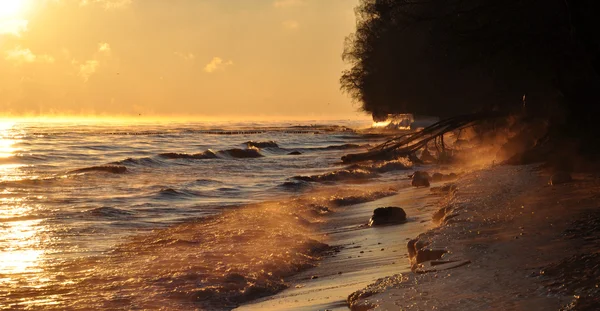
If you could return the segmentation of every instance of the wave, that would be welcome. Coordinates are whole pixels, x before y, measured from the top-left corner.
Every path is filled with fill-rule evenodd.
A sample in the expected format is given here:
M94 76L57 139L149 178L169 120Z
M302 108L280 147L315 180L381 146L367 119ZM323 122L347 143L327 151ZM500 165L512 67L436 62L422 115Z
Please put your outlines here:
M153 167L160 166L164 165L161 162L149 157L144 157L142 158L128 158L124 160L109 163L109 165L115 165L134 166L146 166Z
M308 182L329 182L340 181L359 180L363 180L375 178L380 177L377 173L362 169L346 169L323 174L319 175L307 176L296 176L291 179L298 180Z
M219 154L234 158L254 158L265 157L258 151L260 150L252 148L246 149L240 149L237 148L233 149L225 150L217 152L219 153Z
M264 157L257 148L241 149L235 148L233 149L223 150L215 152L211 150L206 151L201 153L192 154L182 153L163 153L158 156L169 159L188 159L201 160L206 159L229 158L237 158L241 159L246 158L255 158Z
M338 150L356 149L361 148L367 148L371 146L367 144L365 145L353 144L349 143L349 144L336 145L332 145L324 147L320 147L302 148L297 148L299 149L317 151Z
M159 157L167 159L186 159L191 160L222 159L233 158L237 159L256 158L260 158L266 156L261 153L260 149L266 149L269 153L273 153L277 154L284 153L288 155L299 155L303 153L297 150L310 151L343 150L350 149L365 148L370 145L347 144L339 145L334 145L323 147L301 148L289 149L280 147L275 141L262 141L258 142L252 141L248 141L244 143L247 147L247 149L236 148L216 151L210 150L194 154L186 153L168 152L159 154ZM116 162L114 163L127 164L123 162Z
M380 162L368 165L362 165L358 164L352 165L345 169L354 170L359 169L368 171L376 173L385 173L393 171L404 170L408 170L412 168L412 163L408 159L402 158L400 159Z
M279 148L278 144L274 141L267 141L259 142L249 141L245 143L244 143L248 148L252 148L252 147L261 149L264 148Z
M217 180L207 179L198 179L194 181L193 180L192 184L198 186L202 186L215 185L222 184L222 182Z
M48 157L32 155L33 154L15 154L4 158L0 158L0 164L30 164L42 162L48 159Z
M158 156L160 156L164 158L171 159L211 159L218 158L218 156L211 150L207 150L207 151L200 153L195 154L179 153L163 153Z
M126 299L114 299L109 302L111 309L125 309L133 304L142 309L187 309L191 306L204 310L228 310L245 302L274 294L286 288L285 278L314 266L321 256L330 249L327 245L312 239L314 231L306 220L294 213L294 207L273 208L268 205L253 205L177 225L164 229L138 235L117 246L101 258L84 258L71 265L83 275L75 282L64 285L66 290L77 292L81 309L91 309L99 305L107 306L106 297L118 295L124 291L132 294Z
M116 174L122 174L127 172L127 168L125 166L111 165L104 165L100 166L95 166L78 169L70 171L66 174L76 174L92 172L102 172Z
M15 180L0 181L0 185L4 187L14 187L18 188L23 187L27 187L31 186L32 187L47 186L52 183L63 179L58 176L50 176L52 177L31 178L27 178Z
M164 188L160 190L159 190L157 194L159 197L164 198L177 198L194 197L201 196L201 194L197 192L188 190L178 190L171 188Z
M131 212L116 208L112 207L100 207L84 212L93 216L94 216L110 218L121 218L125 216L130 216L134 214Z
M299 180L295 180L293 181L287 181L279 185L278 187L287 190L296 191L300 191L310 187L310 183L305 181Z
M358 195L340 196L332 196L330 199L330 203L334 205L339 207L352 205L374 201L378 199L394 195L398 193L398 190L389 188L391 189L385 190L374 191L363 193Z

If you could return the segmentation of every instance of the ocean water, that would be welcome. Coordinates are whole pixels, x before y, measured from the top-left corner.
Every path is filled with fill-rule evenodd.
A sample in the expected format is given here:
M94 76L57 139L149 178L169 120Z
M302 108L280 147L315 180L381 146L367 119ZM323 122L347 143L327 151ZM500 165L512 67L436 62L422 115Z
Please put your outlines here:
M370 125L363 121L232 123L165 123L155 124L2 122L0 129L0 309L108 309L113 310L152 309L230 309L248 300L275 293L285 287L284 278L313 265L325 247L314 235L311 223L325 221L320 217L337 207L389 195L396 190L375 186L386 184L387 172L405 168L405 162L392 162L376 166L344 167L339 158L346 153L362 151L386 138L359 130Z

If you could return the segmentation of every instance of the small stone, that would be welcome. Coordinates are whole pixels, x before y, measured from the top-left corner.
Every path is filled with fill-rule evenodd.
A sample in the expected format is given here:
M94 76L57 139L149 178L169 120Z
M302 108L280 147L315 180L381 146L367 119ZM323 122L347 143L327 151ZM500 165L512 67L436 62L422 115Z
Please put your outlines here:
M553 175L552 176L549 182L549 185L554 185L571 182L572 180L570 173L564 171L560 171L558 172L557 172Z

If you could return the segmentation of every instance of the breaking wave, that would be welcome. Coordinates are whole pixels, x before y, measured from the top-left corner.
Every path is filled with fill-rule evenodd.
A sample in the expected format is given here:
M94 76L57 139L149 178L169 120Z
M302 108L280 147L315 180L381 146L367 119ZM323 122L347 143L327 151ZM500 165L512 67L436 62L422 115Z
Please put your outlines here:
M263 156L258 149L252 148L246 149L242 149L234 148L215 152L211 150L206 151L201 153L192 154L182 153L163 153L158 156L168 159L190 159L201 160L206 159L229 158L236 158L240 159L247 158L258 158Z
M122 174L127 172L127 168L125 166L111 165L103 165L101 166L95 166L89 167L73 170L68 172L68 174L76 174L92 172L100 172L116 174Z
M330 198L330 203L336 206L346 206L363 203L374 201L378 199L394 195L398 193L398 190L394 189L389 189L387 190L382 190L364 193L356 195L342 196L335 195Z
M100 207L84 212L86 213L95 216L109 218L121 218L125 216L130 216L134 214L131 212L116 208L112 207Z
M308 182L327 182L342 181L363 180L375 178L380 176L376 173L361 169L352 169L348 170L341 170L327 173L319 175L307 176L296 176L291 179L298 180Z
M143 166L154 167L161 166L165 165L161 162L149 157L143 157L141 158L128 158L124 160L108 163L111 165L137 166Z
M274 141L269 141L259 142L249 141L244 144L249 148L279 148L278 144Z

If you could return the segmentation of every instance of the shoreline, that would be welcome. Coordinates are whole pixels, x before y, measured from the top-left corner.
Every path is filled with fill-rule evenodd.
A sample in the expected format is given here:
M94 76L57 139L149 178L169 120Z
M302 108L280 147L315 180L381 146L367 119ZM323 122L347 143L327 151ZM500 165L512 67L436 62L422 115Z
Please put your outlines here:
M391 274L398 270L410 271L405 244L412 236L432 227L428 217L435 208L434 199L427 188L407 188L400 189L397 194L372 201L344 207L335 212L317 229L322 237L321 242L328 244L332 250L319 261L317 266L301 272L287 279L288 288L277 294L249 302L233 310L347 310L346 299L349 293L364 287L378 278ZM367 224L375 208L384 206L402 206L408 214L408 223L378 227L369 227Z
M333 251L328 253L318 262L317 266L301 272L285 280L289 287L279 293L243 304L234 310L348 310L346 299L349 294L366 286L379 278L402 271L410 271L406 242L415 236L435 226L430 220L430 216L437 208L438 196L432 195L429 188L418 188L410 187L410 179L401 177L412 171L398 171L400 191L394 195L363 203L350 205L339 209L330 215L317 228L318 236L324 236L320 241L328 244ZM383 206L400 206L407 212L407 223L370 228L367 224L375 209ZM442 185L445 183L441 182L434 185Z
M550 177L534 165L524 166L498 166L466 174L456 182L458 192L445 203L441 225L419 235L415 241L417 245L426 245L423 250L444 250L441 265L433 265L431 260L416 263L419 253L412 260L416 272L401 273L382 278L347 297L352 310L483 310L488 309L513 310L594 310L600 306L598 284L600 257L597 252L600 242L599 226L600 220L600 182L592 174L576 174L574 182L553 186L546 184Z
M328 217L318 230L327 237L321 241L329 244L334 251L322 258L315 267L301 272L285 280L290 287L274 295L251 301L238 307L236 311L255 310L479 310L491 309L516 310L593 310L600 305L598 284L591 285L582 281L585 277L576 268L582 266L598 277L600 234L600 180L591 174L576 174L574 182L553 186L547 185L551 175L542 171L538 165L522 166L494 166L465 173L452 183L458 188L455 192L439 195L427 188L404 188L396 195L345 207ZM366 224L374 209L382 206L398 206L405 209L412 227L403 224L369 228ZM443 250L442 258L422 256L416 262L419 252L413 253L406 246L412 242L427 250ZM447 184L447 182L433 183L431 188ZM575 230L579 236L566 235ZM589 213L596 215L585 222ZM435 170L434 166L426 166L427 170Z

